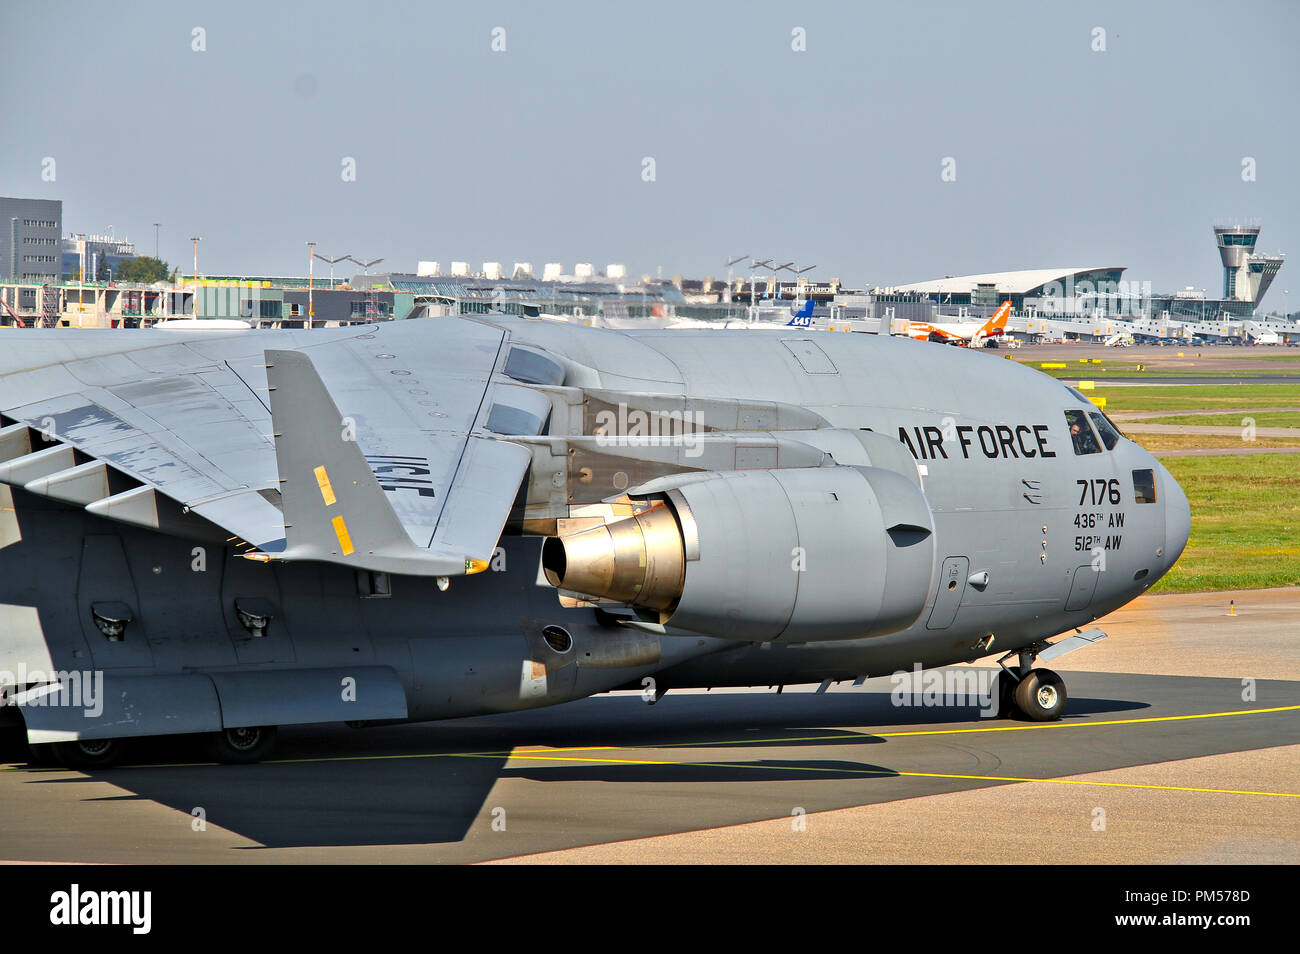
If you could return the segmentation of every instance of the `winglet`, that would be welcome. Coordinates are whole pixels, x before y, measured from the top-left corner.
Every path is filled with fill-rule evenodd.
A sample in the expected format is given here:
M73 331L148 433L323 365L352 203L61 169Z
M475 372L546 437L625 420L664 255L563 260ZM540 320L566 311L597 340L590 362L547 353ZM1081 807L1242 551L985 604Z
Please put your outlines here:
M270 556L284 560L317 560L377 571L429 576L447 576L467 573L465 557L418 548L401 524L310 358L304 352L268 350L265 354L286 534L286 550Z

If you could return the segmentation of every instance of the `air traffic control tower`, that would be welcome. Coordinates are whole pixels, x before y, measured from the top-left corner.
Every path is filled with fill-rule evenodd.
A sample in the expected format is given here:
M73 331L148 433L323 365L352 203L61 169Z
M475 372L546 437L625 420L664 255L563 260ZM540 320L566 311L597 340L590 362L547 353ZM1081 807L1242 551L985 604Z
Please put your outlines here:
M1223 299L1249 302L1257 306L1284 261L1281 256L1255 255L1254 250L1260 230L1260 226L1216 225L1214 231L1224 270Z

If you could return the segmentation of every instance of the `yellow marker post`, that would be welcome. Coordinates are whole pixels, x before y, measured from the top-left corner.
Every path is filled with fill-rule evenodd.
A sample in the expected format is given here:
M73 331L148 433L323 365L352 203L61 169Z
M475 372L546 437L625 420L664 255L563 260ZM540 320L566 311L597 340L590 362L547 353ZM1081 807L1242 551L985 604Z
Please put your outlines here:
M1088 399L1096 406L1103 409L1107 404L1107 400L1105 397L1093 396Z

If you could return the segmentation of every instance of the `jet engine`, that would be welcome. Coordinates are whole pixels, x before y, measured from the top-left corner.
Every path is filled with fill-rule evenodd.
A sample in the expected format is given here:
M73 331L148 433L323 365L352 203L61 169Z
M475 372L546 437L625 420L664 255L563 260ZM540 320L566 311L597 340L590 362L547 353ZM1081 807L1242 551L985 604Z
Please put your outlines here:
M644 509L618 521L545 540L542 567L552 585L571 592L626 604L665 625L703 634L753 641L803 641L843 639L886 634L906 628L919 617L931 590L935 562L934 523L927 499L915 482L894 471L875 467L833 466L817 468L758 470L685 475L674 487L639 498Z

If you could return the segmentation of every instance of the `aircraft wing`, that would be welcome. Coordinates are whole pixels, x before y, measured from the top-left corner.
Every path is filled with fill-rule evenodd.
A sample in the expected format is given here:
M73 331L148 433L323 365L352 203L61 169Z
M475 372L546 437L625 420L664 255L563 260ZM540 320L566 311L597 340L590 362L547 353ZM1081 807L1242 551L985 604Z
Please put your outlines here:
M538 435L551 407L545 394L493 379L509 352L507 332L472 320L442 319L387 325L379 335L353 329L300 335L278 350L261 351L256 331L201 341L176 339L175 333L113 332L115 353L66 354L61 342L47 347L58 360L46 362L11 354L0 372L0 480L129 523L193 533L203 526L241 540L254 558L317 559L376 570L428 575L462 574L489 560L532 454L504 437Z

